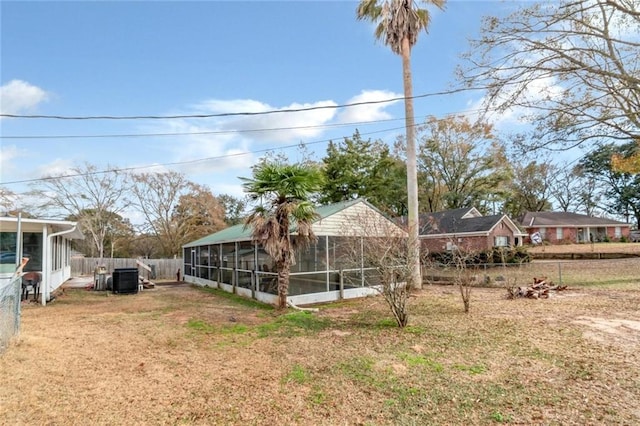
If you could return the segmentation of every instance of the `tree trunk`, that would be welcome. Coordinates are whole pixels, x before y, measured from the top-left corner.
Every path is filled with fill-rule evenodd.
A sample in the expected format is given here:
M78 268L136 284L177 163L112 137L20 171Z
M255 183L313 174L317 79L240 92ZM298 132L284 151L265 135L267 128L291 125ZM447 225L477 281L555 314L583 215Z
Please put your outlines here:
M280 255L280 259L275 261L278 275L278 309L283 310L287 308L287 301L291 263L291 245L289 224L288 209L278 208L276 215L276 220L280 227L280 236L281 240L279 245Z
M287 300L289 283L290 267L289 262L283 262L279 265L277 265L278 271L278 309L283 310L287 308Z
M415 140L415 124L412 94L412 81L410 60L411 48L408 37L404 37L402 41L402 57L405 112L406 135L407 177L408 201L408 231L409 235L408 244L408 259L409 263L412 268L410 288L416 288L421 289L422 285L420 261L420 248L418 214L418 200L417 167Z

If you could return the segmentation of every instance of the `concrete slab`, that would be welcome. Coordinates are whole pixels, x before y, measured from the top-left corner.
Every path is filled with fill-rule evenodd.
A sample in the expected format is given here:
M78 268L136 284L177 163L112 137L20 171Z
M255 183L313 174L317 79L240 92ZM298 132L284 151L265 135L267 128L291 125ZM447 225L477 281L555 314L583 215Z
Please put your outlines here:
M88 285L94 282L93 276L82 276L80 277L73 277L66 281L62 286L64 288L84 288Z

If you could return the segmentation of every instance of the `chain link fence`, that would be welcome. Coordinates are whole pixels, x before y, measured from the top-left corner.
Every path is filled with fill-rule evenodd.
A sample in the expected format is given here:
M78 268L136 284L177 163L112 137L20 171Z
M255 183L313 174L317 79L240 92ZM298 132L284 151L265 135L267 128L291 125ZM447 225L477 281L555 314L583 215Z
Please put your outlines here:
M467 267L467 271L472 273L477 284L484 284L490 286L523 286L533 283L533 277L540 278L545 277L556 284L574 286L607 285L637 285L640 289L640 258L620 259L566 260L536 260L529 263L513 264L491 264L471 265ZM456 272L456 265L438 264L434 263L423 267L423 279L425 283L440 284L451 284Z
M13 336L18 334L20 326L21 281L21 277L17 275L9 279L4 279L0 280L0 356L8 348L10 341Z

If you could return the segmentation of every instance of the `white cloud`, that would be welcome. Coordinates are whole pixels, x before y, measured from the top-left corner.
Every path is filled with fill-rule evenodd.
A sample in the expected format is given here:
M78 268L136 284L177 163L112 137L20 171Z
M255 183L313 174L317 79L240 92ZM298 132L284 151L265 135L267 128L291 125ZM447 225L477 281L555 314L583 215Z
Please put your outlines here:
M241 184L217 184L213 183L215 184L210 185L214 195L228 194L241 199L245 197L246 195Z
M202 102L195 107L201 112L213 114L242 112L255 113L261 113L269 111L278 111L317 108L308 111L292 112L276 112L269 114L225 117L214 119L219 130L232 130L242 132L252 131L244 134L257 142L266 142L272 144L278 144L296 142L301 139L316 137L322 133L324 129L316 127L327 124L335 117L336 111L333 107L337 105L334 101L328 100L311 103L294 103L278 108L262 102L248 99L226 101L213 99ZM266 129L282 129L280 130L264 130Z
M3 145L0 151L0 169L3 175L9 175L18 169L15 164L15 160L20 157L24 155L15 145L5 146ZM4 176L2 180L5 180Z
M69 173L74 166L73 160L66 158L62 159L58 158L48 163L41 165L34 170L34 174L37 176L44 176L65 174Z
M183 172L192 180L209 185L214 193L229 193L235 196L243 196L242 188L238 183L237 176L251 176L251 166L267 151L319 140L331 129L331 125L342 124L351 120L356 122L386 119L392 116L384 110L393 103L365 105L349 108L339 114L334 100L323 100L306 103L292 103L288 105L275 107L267 103L250 99L223 100L209 99L183 109L174 115L237 113L241 112L256 113L276 111L270 114L186 119L176 119L152 124L159 127L147 127L139 130L148 133L179 133L163 146L166 152L166 163L184 163L170 168ZM379 90L364 91L348 100L347 103L384 100L403 96L389 91ZM317 108L298 112L283 112L287 110Z
M384 109L401 101L399 101L361 105L345 108L339 115L337 120L341 123L350 123L383 120L393 117ZM346 102L347 104L367 102L374 102L396 98L402 98L404 95L384 90L363 90L360 94L351 98Z
M42 89L27 82L20 80L13 80L8 83L0 87L0 113L5 114L17 114L26 111L31 110L41 103L48 99L48 94Z

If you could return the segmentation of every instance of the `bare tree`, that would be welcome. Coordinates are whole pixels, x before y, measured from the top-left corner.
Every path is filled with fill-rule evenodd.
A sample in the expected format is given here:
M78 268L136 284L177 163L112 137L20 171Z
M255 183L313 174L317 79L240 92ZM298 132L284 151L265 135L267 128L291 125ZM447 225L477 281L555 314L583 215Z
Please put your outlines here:
M20 209L19 204L19 195L12 191L7 188L0 186L0 214L4 215L9 214L17 213Z
M593 177L588 175L582 171L579 171L581 182L580 189L577 194L579 198L578 210L589 216L595 216L602 208L604 196L599 182Z
M357 280L361 280L368 286L377 290L384 298L398 326L405 327L408 323L409 318L408 303L411 289L413 267L408 254L408 247L409 241L407 231L382 216L368 214L364 211L353 215L348 219L349 229L340 246L342 254L340 263L343 268L357 270L364 268L363 276L357 275ZM343 273L342 276L353 276Z
M508 187L509 191L509 195L504 207L505 211L511 216L516 218L521 216L528 211L544 211L551 210L551 199L552 177L555 176L556 170L555 166L548 160L544 160L538 161L534 160L524 164L514 164L513 169L513 177Z
M84 165L73 167L69 172L48 176L37 184L36 192L44 201L43 208L47 209L53 216L60 216L74 220L78 222L86 236L91 238L95 246L97 254L100 258L104 257L105 242L109 232L115 225L114 220L120 220L119 214L129 206L128 196L129 188L125 175L116 171L99 171L96 166L86 163ZM107 170L113 169L107 165Z
M458 249L452 250L452 260L451 264L454 269L454 284L457 285L460 293L464 308L464 313L469 313L471 305L471 298L472 288L477 278L470 267L469 263L474 257L473 253L469 252L465 252Z
M425 258L423 262L426 268L428 268L431 279L437 281L444 277L446 281L451 283L458 288L462 300L465 314L470 312L472 288L478 284L479 275L478 274L480 253L471 246L465 243L458 243L458 237L454 236L447 241L447 252L436 252Z
M132 175L134 183L133 190L135 207L142 213L145 220L143 227L143 233L154 235L157 239L163 256L171 256L180 255L182 244L186 243L183 237L184 229L181 229L180 222L176 220L175 213L182 197L196 190L196 185L188 180L183 174L173 171L161 173L145 173Z
M576 211L580 201L580 191L582 184L579 171L576 167L572 167L565 163L557 166L555 176L551 176L551 185L550 192L559 209L565 212Z
M172 219L175 223L177 230L177 238L176 245L180 248L186 243L213 233L218 231L227 227L225 220L225 209L218 199L207 187L196 184L191 184L190 192L180 196L179 201L173 212Z
M465 56L469 65L459 71L459 79L468 86L488 90L484 105L488 111L522 111L521 117L536 124L536 133L520 140L524 148L555 147L566 148L604 139L626 141L637 140L640 130L640 35L640 3L634 0L556 0L547 2L525 3L515 12L505 17L485 17L480 38L472 41L470 51Z

